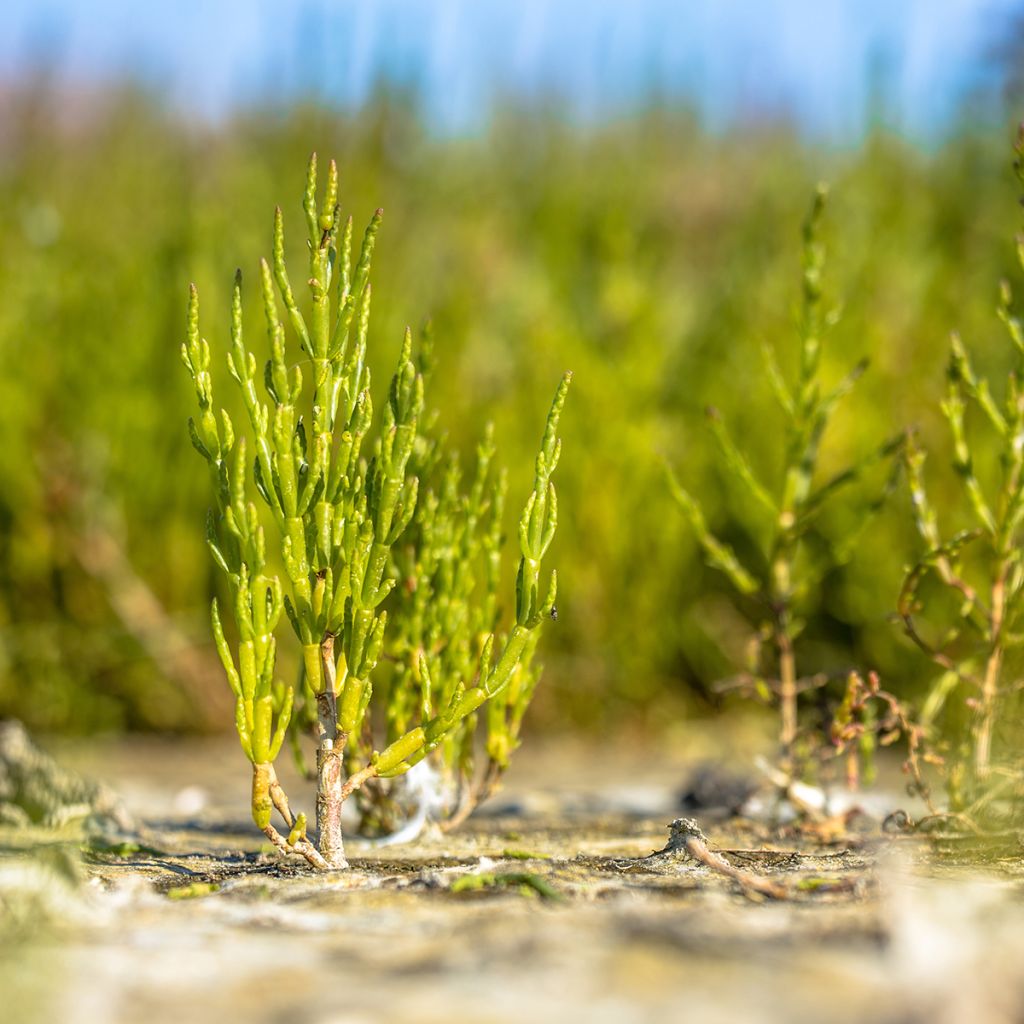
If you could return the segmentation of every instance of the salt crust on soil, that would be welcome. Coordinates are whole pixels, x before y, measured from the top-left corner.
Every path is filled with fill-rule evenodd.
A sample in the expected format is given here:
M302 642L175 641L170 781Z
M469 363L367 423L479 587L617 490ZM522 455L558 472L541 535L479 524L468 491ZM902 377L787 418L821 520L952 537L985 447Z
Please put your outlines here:
M882 837L876 830L828 847L740 823L703 823L711 844L735 866L784 883L794 895L786 901L765 900L686 858L645 858L665 846L680 775L672 763L645 770L621 754L590 752L618 782L612 791L585 772L554 774L542 755L489 810L454 836L364 854L350 842L351 873L323 878L265 852L245 818L245 780L231 745L194 745L173 754L125 743L100 753L78 752L78 766L95 773L98 766L146 826L142 850L89 854L62 866L56 834L49 849L28 852L9 836L0 860L0 902L17 892L23 915L0 940L1 1019L15 1023L60 1020L65 1024L260 1021L360 1024L385 1019L436 1022L604 1021L800 1022L844 1021L1015 1022L1024 1017L1024 855L1015 835L983 849L972 841ZM524 874L549 885L558 898L548 900L521 882ZM195 898L171 900L166 893L188 886ZM479 875L475 889L452 884Z

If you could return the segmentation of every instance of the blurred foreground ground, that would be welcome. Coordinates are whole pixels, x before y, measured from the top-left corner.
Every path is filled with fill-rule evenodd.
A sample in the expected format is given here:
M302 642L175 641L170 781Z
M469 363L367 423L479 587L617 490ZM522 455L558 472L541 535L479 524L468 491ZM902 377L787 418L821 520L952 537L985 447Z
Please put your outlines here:
M608 747L552 740L529 742L503 793L455 837L374 851L351 842L352 873L323 880L264 855L247 817L247 778L241 756L231 743L122 740L104 748L60 747L61 760L112 783L145 826L142 851L85 857L78 889L41 875L24 856L0 850L0 877L20 869L22 894L39 885L36 923L0 948L0 983L7 1021L119 1022L298 1021L325 1024L378 1021L679 1021L1018 1021L1024 1011L1024 970L1018 953L1024 940L1024 862L1016 835L985 851L984 869L967 865L978 852L972 841L882 837L877 828L825 847L753 825L703 823L711 841L737 865L784 882L793 898L766 902L742 894L734 883L692 863L641 860L664 845L686 766L712 749L728 752L707 730L661 748L646 742ZM478 872L530 874L555 892L550 899L514 884L500 889L452 891L458 879ZM216 882L219 890L191 900L170 899L166 892L194 882ZM733 746L756 747L754 735L733 737Z

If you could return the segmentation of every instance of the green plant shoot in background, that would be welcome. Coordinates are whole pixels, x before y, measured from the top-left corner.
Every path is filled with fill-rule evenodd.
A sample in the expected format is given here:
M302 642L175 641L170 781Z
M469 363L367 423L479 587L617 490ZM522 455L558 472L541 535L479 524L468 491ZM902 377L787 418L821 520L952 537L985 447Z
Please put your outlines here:
M974 522L945 540L924 481L925 450L912 438L905 453L915 526L926 548L906 575L897 606L907 634L941 669L922 708L921 726L930 731L952 696L966 694L968 716L962 728L948 731L956 745L946 773L952 809L973 814L992 799L993 785L1004 791L1021 785L1019 749L997 746L998 725L1010 726L1009 705L1018 687L1010 685L1020 666L1007 667L1007 658L1024 644L1021 618L1024 578L1024 324L1013 314L1011 285L1004 280L999 291L998 316L1006 328L1013 357L1000 402L985 377L977 373L959 335L953 334L947 377L947 395L941 406L953 440L953 464L964 495L963 515ZM1024 134L1018 134L1014 167L1018 182L1024 186ZM1017 260L1024 269L1024 238L1017 238ZM927 605L932 620L927 631L918 620ZM974 411L979 422L969 429L969 415Z
M749 568L731 546L712 534L700 505L670 471L669 486L691 525L708 563L725 574L740 595L753 601L755 635L747 671L740 681L778 706L781 768L787 780L796 777L802 768L798 754L800 692L825 681L799 675L795 645L804 627L798 609L830 565L847 557L857 537L852 534L825 559L812 559L805 544L826 501L858 480L869 466L891 456L899 447L900 439L891 440L821 483L815 483L821 442L836 404L848 394L868 366L863 359L832 389L824 388L819 375L823 338L838 316L825 310L822 281L825 254L819 231L827 192L819 185L804 224L802 291L798 325L800 348L798 371L794 383L787 383L774 349L764 345L765 375L785 418L782 475L776 487L765 484L714 408L707 415L724 470L765 524L758 553L759 563ZM868 523L864 516L858 530Z
M423 429L423 377L414 364L408 329L376 432L366 355L371 295L369 269L382 211L373 215L354 264L352 219L339 219L337 165L331 163L322 204L317 203L317 161L310 159L303 206L308 230L310 311L300 312L286 269L283 218L276 210L272 262L261 262L261 283L271 351L261 381L270 403L259 398L257 360L242 338L241 280L236 276L228 366L242 393L252 435L252 449L214 405L209 346L199 335L197 292L192 287L183 357L195 384L201 415L189 423L193 443L212 470L216 502L207 525L212 557L227 578L238 641L233 653L215 600L212 612L214 636L236 703L236 728L253 770L253 819L275 845L321 868L345 868L341 814L345 800L373 780L398 777L439 747L451 770L471 770L472 720L489 700L487 750L501 768L507 761L535 681L529 664L539 629L554 611L555 573L542 591L541 562L554 536L558 512L551 476L559 458L557 425L571 375L558 387L536 461L534 486L520 521L515 621L505 634L496 632L498 571L488 571L479 581L452 580L453 570L472 572L458 557L463 550L489 568L499 553L503 484L489 475L493 448L489 437L481 444L475 481L467 498L458 495L458 475L451 462L438 490L429 490L417 515L419 479L440 457ZM318 846L307 840L305 815L293 813L273 767L290 726L295 692L275 675L278 627L284 614L301 644L304 681L316 703ZM304 358L290 365L277 296ZM380 751L372 744L377 711L386 724L387 745ZM267 510L275 543L269 553L256 495ZM470 622L445 619L447 606L456 620L473 600L481 606ZM286 838L271 823L275 808L289 830ZM285 582L270 565L270 555L280 556ZM378 676L386 677L374 699Z

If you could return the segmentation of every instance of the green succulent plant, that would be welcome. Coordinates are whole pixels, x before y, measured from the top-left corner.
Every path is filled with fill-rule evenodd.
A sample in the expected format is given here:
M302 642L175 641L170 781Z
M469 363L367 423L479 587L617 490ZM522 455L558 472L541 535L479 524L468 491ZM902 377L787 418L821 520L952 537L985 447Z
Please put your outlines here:
M819 185L803 227L801 301L798 325L800 348L797 376L791 385L785 378L773 348L764 346L765 378L784 416L782 471L773 483L765 483L716 410L709 410L708 418L724 474L745 497L764 524L758 538L755 561L745 564L734 549L712 533L700 504L669 471L670 490L689 521L708 565L722 572L753 611L754 644L744 683L776 705L779 713L779 740L782 766L788 779L801 774L797 748L799 733L799 694L815 682L798 671L796 645L805 625L799 609L828 568L846 559L882 499L871 502L854 533L832 542L826 558L808 556L807 543L828 500L860 480L871 466L890 458L902 445L901 435L870 450L856 462L818 481L821 442L838 403L851 391L867 367L867 360L860 361L832 388L825 387L820 377L823 337L837 319L837 312L826 309L822 280L826 256L820 230L827 192Z
M276 846L321 868L346 867L340 813L349 796L401 775L436 750L446 771L466 780L472 769L473 734L479 714L486 714L491 775L504 769L537 678L531 660L540 630L555 610L556 576L542 586L542 562L556 533L557 505L551 477L561 452L556 430L571 376L566 374L556 392L536 461L534 484L521 518L514 622L503 631L498 601L504 480L492 470L494 447L489 433L480 445L475 478L467 494L460 493L458 463L443 456L441 440L424 423L424 355L414 364L411 332L407 330L385 403L376 423L366 356L371 296L370 267L382 211L374 213L354 261L352 219L339 216L337 167L331 161L322 203L318 203L316 154L310 159L303 205L308 233L310 309L300 310L287 273L282 211L275 213L272 260L260 262L260 279L271 354L262 371L243 338L241 277L236 275L227 366L246 407L251 443L236 433L227 412L215 407L209 345L199 334L197 289L191 290L183 358L195 384L200 416L188 424L193 444L210 466L216 500L207 525L209 548L228 585L237 643L229 642L216 600L211 615L217 648L236 701L235 722L243 750L253 766L252 818ZM274 767L294 717L295 691L276 675L277 642L283 617L298 639L317 747L316 846L307 838L305 815L293 813ZM301 362L289 362L286 341L288 330L298 338ZM283 836L271 822L275 809L289 831ZM381 750L374 743L380 725L386 736ZM471 798L452 812L463 816ZM479 798L485 790L465 783ZM446 465L435 482L431 471Z
M1011 724L1006 715L1020 663L1006 664L1024 642L1024 327L1014 311L1011 285L1004 279L999 290L997 314L1006 331L1010 357L1001 400L987 378L978 373L959 334L952 334L946 395L940 406L952 439L953 466L960 489L960 507L948 510L971 525L945 536L925 481L925 448L913 435L905 453L914 523L923 547L906 573L897 607L907 636L940 668L922 705L922 726L933 733L937 718L957 698L966 698L960 729L945 730L955 740L954 756L946 765L952 808L961 811L976 801L988 802L995 771L1000 772L1000 785L1022 787L1015 742L999 745L998 726ZM1024 127L1016 140L1014 168L1018 184L1024 187ZM1017 261L1024 270L1024 239L1017 238Z

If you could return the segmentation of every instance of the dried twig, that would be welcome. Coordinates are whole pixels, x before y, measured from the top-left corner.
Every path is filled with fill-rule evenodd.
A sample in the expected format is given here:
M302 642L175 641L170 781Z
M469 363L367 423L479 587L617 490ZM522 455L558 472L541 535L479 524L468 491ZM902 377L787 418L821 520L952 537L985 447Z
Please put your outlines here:
M715 872L735 881L745 893L768 897L774 899L788 899L791 895L785 887L766 878L742 870L729 863L721 854L711 849L707 838L695 820L691 818L678 818L671 823L669 841L666 847L650 857L677 859L681 856L687 856Z

